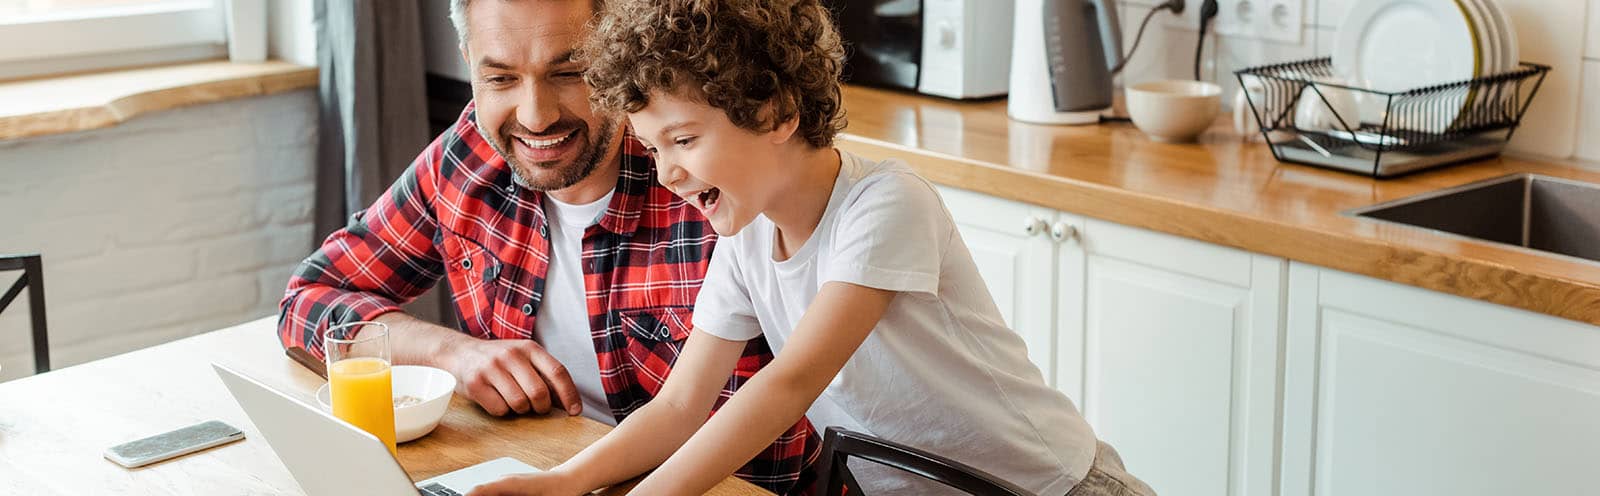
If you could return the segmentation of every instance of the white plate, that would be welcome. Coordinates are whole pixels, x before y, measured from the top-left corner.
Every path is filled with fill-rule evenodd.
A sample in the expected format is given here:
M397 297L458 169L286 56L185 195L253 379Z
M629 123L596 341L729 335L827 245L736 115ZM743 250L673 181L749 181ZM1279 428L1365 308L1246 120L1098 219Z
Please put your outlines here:
M1496 0L1477 0L1486 6L1489 17L1497 32L1501 55L1501 62L1495 73L1513 71L1520 68L1520 49L1515 27L1506 11L1500 6Z
M1463 6L1475 29L1474 33L1481 49L1478 68L1476 72L1482 77L1496 73L1503 62L1500 60L1504 55L1500 46L1498 29L1492 19L1484 0L1461 0Z
M1351 12L1339 29L1336 48L1332 54L1334 66L1347 80L1367 82L1378 91L1396 92L1443 83L1472 79L1478 75L1481 47L1473 32L1474 28L1462 4L1455 0L1361 0L1351 8Z

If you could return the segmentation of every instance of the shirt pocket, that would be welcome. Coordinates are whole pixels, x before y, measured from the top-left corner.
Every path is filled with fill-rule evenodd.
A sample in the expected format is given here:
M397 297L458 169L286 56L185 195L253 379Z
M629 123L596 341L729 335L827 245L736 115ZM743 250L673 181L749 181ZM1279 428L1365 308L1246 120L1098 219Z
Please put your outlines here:
M495 297L494 293L495 283L502 269L498 258L481 243L461 235L445 233L441 242L447 279L457 311L470 334L487 339L491 334L488 320L493 314Z
M652 397L658 393L668 373L679 356L692 328L692 307L682 306L663 306L647 308L620 310L616 312L617 322L626 338L625 354L639 384Z

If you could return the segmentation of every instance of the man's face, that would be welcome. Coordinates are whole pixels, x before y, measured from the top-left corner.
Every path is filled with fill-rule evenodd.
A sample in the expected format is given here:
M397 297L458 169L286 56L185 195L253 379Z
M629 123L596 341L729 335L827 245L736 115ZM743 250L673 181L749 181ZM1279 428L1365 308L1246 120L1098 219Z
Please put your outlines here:
M617 119L595 114L588 103L589 89L583 80L583 67L571 60L573 51L586 33L586 24L593 13L590 0L543 0L510 2L495 0L471 1L466 14L468 35L463 53L473 72L472 88L479 131L509 164L520 186L543 191L566 189L589 175L617 149Z

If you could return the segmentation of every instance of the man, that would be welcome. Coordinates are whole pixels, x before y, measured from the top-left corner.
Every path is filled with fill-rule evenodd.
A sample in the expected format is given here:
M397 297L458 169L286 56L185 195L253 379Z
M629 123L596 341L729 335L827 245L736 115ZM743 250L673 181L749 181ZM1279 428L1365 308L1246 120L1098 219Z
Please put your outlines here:
M433 142L383 196L330 238L299 267L281 304L279 331L284 346L302 346L320 355L322 330L341 323L370 319L388 324L393 362L441 367L460 379L459 390L492 415L549 411L552 406L614 425L656 395L692 326L690 314L710 257L715 234L697 210L654 182L654 165L617 116L598 115L590 109L582 66L571 58L600 2L581 0L453 0L451 13L461 38L461 53L472 69L473 99L456 123ZM803 420L736 474L777 493L787 493L816 452L817 437ZM446 328L408 316L399 307L443 279L447 278L463 330ZM725 399L772 357L765 340L748 345L721 397Z

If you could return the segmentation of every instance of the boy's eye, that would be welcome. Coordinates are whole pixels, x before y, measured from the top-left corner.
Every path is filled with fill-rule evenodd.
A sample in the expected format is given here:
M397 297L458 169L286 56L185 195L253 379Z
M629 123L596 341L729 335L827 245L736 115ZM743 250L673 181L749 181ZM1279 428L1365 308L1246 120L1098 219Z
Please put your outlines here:
M693 143L696 137L686 137L675 140L675 144L681 148L687 147Z
M568 71L564 72L556 73L555 77L567 79L578 78L582 77L583 73L578 71Z

